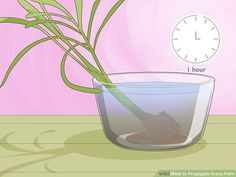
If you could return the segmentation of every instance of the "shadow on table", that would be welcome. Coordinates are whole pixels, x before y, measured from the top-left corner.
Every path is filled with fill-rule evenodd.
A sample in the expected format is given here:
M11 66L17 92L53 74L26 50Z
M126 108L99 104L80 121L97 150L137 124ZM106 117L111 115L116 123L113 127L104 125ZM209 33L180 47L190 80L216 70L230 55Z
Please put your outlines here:
M180 157L193 154L198 152L204 149L207 145L206 146L206 141L203 139L200 144L196 144L187 148L181 148L176 150L160 151L141 151L128 149L120 147L109 142L108 141L102 131L103 130L94 130L96 131L91 131L83 133L73 136L69 138L65 141L65 149L66 149L70 152L72 152L93 157L108 159L127 160L147 160L164 159L168 159L176 157ZM88 145L91 141L96 143L91 143L91 145ZM98 143L95 142L97 141ZM103 142L105 143L100 143Z
M80 154L92 157L107 159L120 160L148 160L165 159L169 159L177 157L181 157L193 154L198 152L202 150L207 146L205 140L201 140L201 143L194 145L190 147L176 150L168 151L138 151L127 149L121 148L109 142L104 135L102 130L96 130L78 134L70 137L64 143L64 147L52 149L45 149L42 145L46 143L41 143L38 141L40 136L50 133L54 133L56 131L50 130L44 132L37 136L32 144L41 150L36 151L32 151L29 149L25 149L17 146L13 143L9 142L9 138L16 132L12 132L3 137L0 141L0 146L5 149L16 153L18 154L7 156L0 158L15 157L23 157L30 156L43 155L42 157L31 161L23 162L17 165L9 167L3 171L0 171L0 177L4 176L18 170L31 165L41 162L45 162L44 169L51 173L57 173L48 167L48 163L52 160L55 160L60 157L69 155L74 154Z

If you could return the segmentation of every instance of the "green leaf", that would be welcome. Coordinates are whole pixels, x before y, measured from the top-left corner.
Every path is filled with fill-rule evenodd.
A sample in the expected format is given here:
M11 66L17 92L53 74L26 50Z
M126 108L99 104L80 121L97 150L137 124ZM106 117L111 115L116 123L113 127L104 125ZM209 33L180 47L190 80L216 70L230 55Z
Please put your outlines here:
M31 49L39 44L49 40L51 40L51 38L47 37L49 38L45 38L37 41L31 44L22 50L15 58L8 69L2 82L0 86L0 88L5 84L10 74L16 65L28 51L32 50Z
M75 45L68 50L67 51L63 57L61 64L61 75L62 79L67 86L72 89L78 91L88 93L93 93L95 94L100 93L103 91L100 89L85 87L73 84L73 83L69 81L66 75L65 68L66 61L69 54L77 45Z
M19 4L29 13L32 14L39 13L39 12L32 4L25 0L18 0ZM59 33L58 32L58 31L49 24L45 24L44 26L54 34L58 36L61 34ZM35 17L35 19L40 20L45 20L47 19L42 16L37 16L39 17Z
M40 4L44 4L55 7L56 8L63 12L70 17L71 17L71 15L65 7L64 9L64 6L60 4L60 3L55 0L32 0L32 1Z
M27 12L31 13L35 13L39 12L33 5L26 0L18 0L18 2Z
M40 12L36 13L31 13L25 16L25 18L30 19L31 18L40 17L41 16L42 17L46 15L48 15L48 13Z
M24 25L24 26L28 24L29 21L23 19L11 17L3 18L5 17L0 17L0 23L8 23L19 24Z
M79 43L75 40L71 38L66 37L62 37L57 36L53 37L47 37L34 42L35 43L32 43L25 48L16 56L11 64L8 69L5 75L1 84L0 83L0 88L5 84L10 74L19 61L33 48L38 45L44 42L54 39L64 39L64 38L71 41L76 43L76 45L82 45L82 43Z
M94 48L93 46L94 50L95 50L97 43L97 42L102 31L105 26L110 19L117 10L123 3L125 0L119 0L111 9L105 18L100 27L96 35L94 43Z
M0 17L0 23L7 23L18 24L26 26L30 21L29 21L22 19L13 17L9 17L3 18L5 17ZM33 27L40 30L40 27L39 26L35 26Z
M35 20L33 21L32 21L26 24L25 27L27 28L36 26L42 24L44 25L49 24L58 24L66 27L76 32L80 33L80 31L79 31L75 28L73 26L69 25L66 23L61 21L55 20Z
M83 25L82 23L83 17L82 19L83 9L83 0L75 0L75 4L76 8L77 16L79 27L82 31L83 26L82 28Z
M46 15L54 16L62 18L66 20L70 20L71 19L66 16L60 14L54 13L40 12L38 13L33 13L26 15L27 20L28 19L37 17L42 16L48 16Z
M89 22L87 35L88 41L90 41L92 28L93 23L96 12L99 5L101 1L102 0L96 0L93 5L92 10L90 16Z

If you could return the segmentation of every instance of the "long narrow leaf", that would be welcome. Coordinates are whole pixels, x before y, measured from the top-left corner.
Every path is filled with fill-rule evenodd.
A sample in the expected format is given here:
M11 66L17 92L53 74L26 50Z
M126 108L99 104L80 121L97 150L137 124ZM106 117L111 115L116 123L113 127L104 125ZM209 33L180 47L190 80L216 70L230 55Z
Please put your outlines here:
M25 48L16 56L11 64L8 69L5 75L1 84L0 83L0 88L5 84L10 74L16 65L25 55L26 54L33 48L38 45L44 42L49 41L53 39L59 39L66 38L66 39L76 43L77 46L78 45L82 45L81 43L77 43L78 42L70 38L66 37L60 37L54 36L56 37L47 37L34 42L35 43L32 43Z
M11 17L5 17L7 18L2 17L4 18L0 17L0 23L8 23L19 24L24 25L24 26L28 24L29 21L23 19Z
M31 18L40 17L41 16L42 17L48 14L49 13L39 12L37 13L31 13L25 16L25 18L30 19Z
M79 31L75 28L73 26L69 25L66 23L61 21L55 20L36 20L32 21L26 24L25 27L27 28L42 24L44 25L47 24L58 24L66 27L76 32L80 33L80 31Z
M27 12L31 14L32 12L32 14L39 13L39 12L32 4L25 0L18 0L18 2ZM44 26L48 29L54 34L58 36L59 35L60 35L56 29L54 28L49 24L44 24ZM45 20L47 19L42 16L37 16L39 17L35 17L35 19L40 20Z
M29 51L34 47L41 43L42 43L51 39L52 38L47 37L49 38L45 38L37 41L31 44L22 50L15 58L8 69L2 82L0 86L0 88L4 85L8 78L10 74L16 65L28 51Z
M30 13L35 13L39 12L33 5L26 0L17 0L20 5L27 11Z
M55 7L56 8L63 12L69 17L71 17L71 15L65 7L55 0L32 0L32 1L40 4L44 4Z
M77 16L79 27L82 31L83 28L83 24L82 23L83 17L82 19L83 7L83 0L75 0L75 4L76 8Z
M17 24L25 26L31 21L26 21L28 20L12 17L7 17L3 18L5 17L0 17L0 23L11 23L9 24L13 23L11 24ZM33 27L39 30L41 30L39 26L35 25L37 26L35 26Z
M78 45L75 45L69 49L65 54L63 57L61 64L61 76L65 84L70 88L77 91L88 93L100 93L103 91L100 89L85 87L73 84L73 83L69 81L66 75L65 68L66 61L70 52Z
M67 16L55 13L39 12L41 13L33 13L26 15L26 18L29 19L41 16L44 17L42 16L47 16L47 15L59 17L66 20L70 20L71 19L67 17Z
M25 26L29 24L27 23L29 23L31 22L24 19L12 17L0 17L0 23L8 23L17 24ZM59 36L56 38L61 39L66 39L77 44L79 44L84 48L88 50L87 46L83 43L81 43L73 38L65 37L67 36L61 37ZM37 28L39 27L36 24L35 26L31 26ZM55 38L57 37L53 37L51 38Z
M119 0L111 9L105 18L100 27L96 35L94 43L94 51L96 48L96 46L100 35L103 29L107 23L113 15L117 10L123 3L125 0Z
M99 5L101 1L102 0L96 0L93 5L92 10L90 16L89 22L87 35L88 41L90 41L92 28L93 23L96 12Z

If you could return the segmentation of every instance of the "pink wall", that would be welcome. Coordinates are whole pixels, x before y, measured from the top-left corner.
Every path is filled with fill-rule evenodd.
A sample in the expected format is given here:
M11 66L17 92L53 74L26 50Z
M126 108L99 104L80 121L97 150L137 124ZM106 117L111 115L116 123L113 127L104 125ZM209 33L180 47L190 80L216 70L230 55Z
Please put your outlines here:
M214 101L212 107L211 114L236 114L235 104L236 94L236 81L235 77L236 73L236 54L235 50L236 42L236 10L236 0L200 0L196 1L190 0L127 0L105 29L100 39L97 52L108 72L137 71L186 71L188 65L177 59L172 50L170 44L170 34L173 27L178 19L189 14L196 13L204 14L212 18L217 24L221 32L222 40L221 49L213 61L199 67L207 67L207 74L214 76L217 80ZM63 52L53 44L49 42L38 47L25 56L24 60L19 63L11 75L7 83L0 91L0 115L29 114L45 114L49 115L54 114L97 114L97 110L95 102L94 95L91 95L70 90L63 83L60 77L60 62ZM3 75L13 58L25 45L42 37L40 33L32 29L25 29L21 26L0 24L0 77L2 80ZM0 16L10 16L23 17L26 13L18 4L16 0L8 0L1 4L0 9ZM86 85L91 85L91 78L71 62L68 67L70 71L70 79L79 83ZM107 1L103 0L102 5L97 18L95 27L99 27L98 26L108 9L116 0ZM61 0L69 9L74 10L73 1ZM86 1L86 10L89 10L93 1L91 0Z

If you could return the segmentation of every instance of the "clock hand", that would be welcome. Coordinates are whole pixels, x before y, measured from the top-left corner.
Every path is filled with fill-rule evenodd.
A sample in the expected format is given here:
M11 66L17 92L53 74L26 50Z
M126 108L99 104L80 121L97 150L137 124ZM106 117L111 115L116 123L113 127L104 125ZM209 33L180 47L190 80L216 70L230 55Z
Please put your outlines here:
M197 35L197 31L195 31L195 40L201 40L201 38L198 38Z

